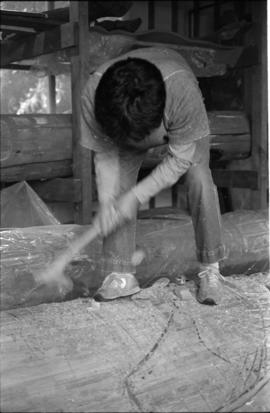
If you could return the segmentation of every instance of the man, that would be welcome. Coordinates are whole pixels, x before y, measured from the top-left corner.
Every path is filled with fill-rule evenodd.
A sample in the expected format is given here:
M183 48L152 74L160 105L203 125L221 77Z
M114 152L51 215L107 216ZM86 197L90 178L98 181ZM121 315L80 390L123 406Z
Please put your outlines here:
M82 146L94 151L94 157L97 186L100 208L94 221L101 229L104 237L102 274L104 281L97 295L103 299L113 299L117 297L133 294L139 290L132 261L135 245L136 214L139 206L164 189L172 186L184 174L187 191L188 203L194 227L198 260L200 264L197 298L199 302L209 304L218 304L222 297L222 282L223 278L219 272L219 261L224 258L224 249L217 192L209 167L209 128L207 115L198 83L186 61L175 51L165 48L146 47L131 51L102 65L89 78L82 97ZM148 149L165 143L168 145L168 154L156 168L141 181L137 182L138 172Z

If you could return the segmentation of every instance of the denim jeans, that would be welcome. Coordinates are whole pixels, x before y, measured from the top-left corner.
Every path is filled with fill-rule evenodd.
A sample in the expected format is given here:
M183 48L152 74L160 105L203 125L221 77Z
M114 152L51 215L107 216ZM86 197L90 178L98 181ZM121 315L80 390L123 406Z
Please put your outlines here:
M189 209L192 219L195 234L196 250L198 261L202 263L211 263L216 262L224 258L224 246L222 240L222 228L221 224L219 202L217 193L217 189L213 182L212 175L209 166L209 137L198 140L197 145L192 166L188 170L184 176ZM146 153L120 150L118 154L114 156L106 153L95 155L95 164L97 175L97 188L100 202L108 202L112 197L116 197L132 188L136 184L139 170L141 166ZM135 273L135 268L131 262L132 255L135 250L136 224L136 218L125 224L103 240L102 276L104 277L113 271Z

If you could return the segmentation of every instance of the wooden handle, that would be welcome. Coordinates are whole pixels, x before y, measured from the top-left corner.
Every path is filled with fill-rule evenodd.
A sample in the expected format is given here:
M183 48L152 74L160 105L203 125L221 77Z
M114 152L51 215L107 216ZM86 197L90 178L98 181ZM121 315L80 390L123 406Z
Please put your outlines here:
M77 253L88 244L94 240L100 234L100 230L99 226L95 224L82 235L71 243L71 245L61 254L57 257L53 263L42 272L38 274L34 274L34 278L38 284L46 284L55 282L56 283L63 281L64 275L64 270L67 264L69 264Z

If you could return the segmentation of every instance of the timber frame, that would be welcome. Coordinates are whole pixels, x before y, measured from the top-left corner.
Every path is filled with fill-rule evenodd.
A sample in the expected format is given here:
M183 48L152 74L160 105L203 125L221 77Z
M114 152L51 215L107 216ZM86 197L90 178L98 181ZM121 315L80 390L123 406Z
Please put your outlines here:
M87 156L80 149L79 141L81 132L80 127L80 98L82 85L84 81L84 66L88 56L87 40L89 28L88 17L88 12L89 2L85 1L71 1L69 9L69 22L63 23L58 21L54 22L49 19L45 19L43 30L27 36L20 39L3 41L1 45L1 68L7 68L16 67L15 62L19 62L23 60L66 49L72 54L71 63L72 116L73 178L73 180L68 182L69 192L75 194L81 193L73 197L75 214L74 218L74 222L80 224L86 224L91 223L92 217L92 156ZM59 193L57 188L61 187L57 181L55 193ZM53 97L51 100L51 106L55 104ZM51 95L53 95L53 88L51 87ZM22 64L18 68L23 69ZM28 13L25 13L27 19ZM55 187L55 180L53 184Z
M50 187L49 182L45 183L48 191L42 190L42 184L35 186L41 192L52 192L51 198L66 199L66 193L73 197L75 215L74 222L80 224L91 224L93 212L92 191L93 184L92 163L92 155L80 150L80 99L81 91L87 75L87 66L91 57L91 49L89 45L89 32L102 36L109 35L102 31L89 29L88 15L89 1L70 1L69 14L69 21L59 21L48 18L44 19L44 23L37 31L33 22L31 31L26 36L20 37L20 30L18 26L18 37L1 41L1 68L9 68L26 69L27 65L20 64L22 61L46 54L66 49L71 57L72 116L72 179L64 180L60 177L53 180ZM255 21L254 28L245 48L224 48L216 46L214 63L202 70L198 63L196 76L215 76L224 74L227 66L239 67L243 68L245 75L245 111L250 121L251 135L251 167L237 170L218 169L212 170L215 183L222 188L249 188L251 195L247 207L253 209L266 208L268 203L268 181L267 164L268 160L267 145L267 103L266 34L266 11L257 2L253 2ZM200 52L204 45L211 51L210 45L204 44L196 44L191 41L187 41L177 46L186 56L191 55L196 57L196 51ZM135 34L132 39L138 44L153 45L153 32L150 31L144 34ZM55 102L54 89L55 79L52 75L49 80L50 88L50 102L51 112L55 113ZM177 198L178 184L173 191L173 204L177 207ZM168 43L172 45L174 40L169 33L167 41L162 39L156 43ZM31 17L29 13L25 13L25 19L31 23ZM58 191L64 185L68 192Z

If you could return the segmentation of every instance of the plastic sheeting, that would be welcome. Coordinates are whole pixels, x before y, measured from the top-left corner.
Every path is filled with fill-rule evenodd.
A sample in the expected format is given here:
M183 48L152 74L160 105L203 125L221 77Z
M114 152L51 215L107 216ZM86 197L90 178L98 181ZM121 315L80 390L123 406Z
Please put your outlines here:
M0 192L1 202L1 228L13 228L18 227L18 228L35 226L50 225L56 225L61 223L55 217L43 201L27 183L26 181L22 181L4 189Z
M37 285L35 275L54 262L60 253L65 251L76 238L81 236L89 227L80 225L52 225L38 227L9 229L0 231L0 251L1 255L0 282L0 304L2 309L33 305L48 302L66 300L85 293L84 285L91 295L102 283L100 275L100 265L102 260L101 249L101 236L88 245L75 256L65 270L65 276L74 282L74 290L64 296L53 286ZM148 287L158 278L167 277L173 280L182 275L188 279L195 279L199 264L197 260L193 227L190 216L179 212L169 213L163 212L151 218L138 219L136 243L145 253L145 258L137 267L137 278L141 287ZM238 211L222 215L226 256L221 265L221 271L223 275L242 274L250 274L269 270L269 240L268 215L266 211Z

